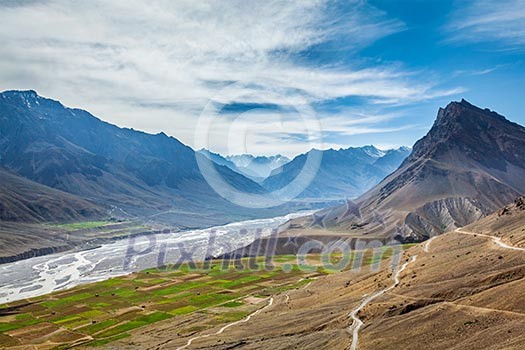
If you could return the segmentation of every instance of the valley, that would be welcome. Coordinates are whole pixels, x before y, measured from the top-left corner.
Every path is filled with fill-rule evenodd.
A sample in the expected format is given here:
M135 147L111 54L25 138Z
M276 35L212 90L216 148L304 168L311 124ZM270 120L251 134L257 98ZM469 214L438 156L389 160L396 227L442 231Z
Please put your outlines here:
M35 220L3 220L0 238L5 246L0 273L0 346L9 349L117 348L122 349L290 349L420 349L421 344L432 349L517 349L524 340L525 306L518 296L525 280L525 198L515 196L520 192L521 156L512 150L521 147L523 128L494 113L461 101L441 110L432 130L416 144L409 158L396 155L400 167L356 200L346 199L344 205L199 229L165 223L161 216L175 217L193 209L172 207L147 219L110 205L113 214L126 212L127 217L87 215L92 220L77 220L89 211L73 212L76 220L46 220L35 207L22 211ZM498 145L492 156L486 149L482 161L472 150L464 151L469 139L452 131L474 116L492 125L487 129L480 125L484 137ZM367 146L339 151L340 155L359 154L368 168L387 155ZM7 178L43 192L38 197L53 196L53 189L21 179L9 170ZM103 202L78 198L64 192L64 201L76 200L85 205L104 206ZM449 155L462 151L462 163L451 163ZM319 178L327 178L322 171L339 175L324 162ZM216 218L198 223L209 226ZM296 159L285 164L293 169ZM316 193L311 186L305 193ZM326 186L320 193L330 193ZM428 180L437 175L440 181ZM343 165L341 158L333 163ZM332 177L330 184L339 183Z
M420 349L422 344L432 349L520 349L524 339L522 328L525 323L525 311L522 298L515 298L523 287L525 256L521 247L508 244L510 248L496 244L497 236L493 240L471 231L471 226L462 230L452 231L405 250L401 264L392 267L390 263L382 264L379 271L371 272L365 268L360 271L344 271L319 277L303 288L288 291L285 296L273 295L273 304L264 306L263 311L247 321L232 327L223 333L205 332L206 336L197 338L186 348L195 349L228 349L232 347L263 349L270 347L278 349L297 348L312 349L323 348L346 349ZM177 339L167 331L160 331L155 327L131 337L129 342L123 339L117 343L119 347L128 348L135 346L148 347L143 343L134 343L150 334L171 339ZM499 220L502 228L515 221L523 221L525 212L513 210L511 214ZM175 345L162 348L175 349L185 341L171 340Z
M284 184L281 174L277 185L262 186L265 175L269 181L284 170L286 178L292 177L303 160L304 154L292 160L282 156L269 157L231 156L227 158L204 150L196 152L176 139L161 133L155 135L113 125L103 121L84 110L66 107L61 102L40 96L34 90L22 91L6 91L0 94L0 242L4 245L0 255L0 264L61 251L89 249L122 238L155 234L162 231L179 232L205 228L253 219L272 218L300 211L318 209L339 203L342 199L335 193L346 192L353 196L360 194L368 187L374 185L408 155L409 149L381 151L372 146L327 151L322 172L307 191L308 195L293 199L275 207L254 208L232 203L209 184L200 169L203 159L209 159L217 173L233 191L239 191L260 201L266 198L274 200L272 192ZM91 230L75 230L75 226L57 225L101 221L115 224ZM353 177L348 179L345 173L354 161ZM323 180L327 173L334 171L339 174L328 181ZM291 162L290 171L282 169Z
M98 348L223 349L239 346L254 349L273 347L278 349L331 347L337 349L420 349L421 344L434 349L519 349L524 339L521 330L525 322L525 306L522 299L513 297L522 289L525 278L525 247L521 245L525 235L523 228L525 210L518 199L482 220L484 229L482 234L477 223L435 237L421 244L404 245L402 251L385 247L380 250L353 251L342 271L337 264L346 258L336 251L327 256L311 252L302 263L296 254L208 260L193 267L187 264L142 270L136 273L41 296L4 304L0 307L1 343L8 348L17 349L21 344L36 349L54 348L62 344L82 348ZM27 338L37 329L41 329L38 337ZM326 268L326 261L339 268L332 270ZM498 231L486 230L493 225L498 225ZM435 327L435 320L446 326ZM513 229L518 221L520 230Z
M0 0L0 350L525 350L525 74L525 0L380 1L376 0L271 0L128 1Z

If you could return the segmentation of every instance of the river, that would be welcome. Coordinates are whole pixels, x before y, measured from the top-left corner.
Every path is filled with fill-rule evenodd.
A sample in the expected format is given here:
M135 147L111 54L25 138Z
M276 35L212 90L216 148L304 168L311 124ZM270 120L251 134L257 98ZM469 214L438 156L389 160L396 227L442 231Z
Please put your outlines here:
M266 236L290 219L309 214L302 212L279 217L238 222L206 229L171 233L164 233L121 240L89 250L65 252L22 260L11 263L0 265L0 304L37 296L73 287L77 285L99 281L168 263L187 261L190 257L195 261L201 261L208 255L219 255L250 244L257 238Z

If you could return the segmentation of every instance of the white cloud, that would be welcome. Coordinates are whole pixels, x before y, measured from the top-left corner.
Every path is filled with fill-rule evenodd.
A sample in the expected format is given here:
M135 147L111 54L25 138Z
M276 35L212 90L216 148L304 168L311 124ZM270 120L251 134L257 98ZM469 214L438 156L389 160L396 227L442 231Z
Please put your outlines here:
M221 103L243 102L281 105L324 102L339 98L352 96L370 99L372 103L395 104L410 103L452 93L434 89L434 82L422 80L419 75L397 66L383 65L354 68L347 65L313 65L302 56L306 50L323 45L343 46L349 52L355 52L378 39L404 29L402 22L386 18L385 14L359 0L347 1L343 7L327 0L283 1L210 0L206 1L181 0L175 1L83 1L75 2L50 0L45 2L28 2L22 6L0 7L0 43L2 50L0 57L0 89L36 89L40 94L61 100L64 104L84 108L110 122L151 132L163 131L192 146L196 120L205 105L211 100ZM226 90L220 90L231 82L237 83ZM343 128L345 118L338 118ZM261 138L267 135L262 128Z
M213 119L209 121L214 137L205 145L199 144L198 148L204 147L225 155L250 153L270 155L279 153L292 157L297 154L306 152L312 149L344 148L345 144L332 141L333 137L348 140L357 135L376 134L382 134L411 129L416 126L410 124L402 123L402 113L369 114L354 108L346 108L335 113L315 115L313 122L307 112L291 110L285 111L275 111L264 109L255 109L242 113L236 113L225 115L220 119ZM396 121L393 126L392 121Z
M446 28L453 34L450 40L458 42L495 42L500 44L501 48L512 49L523 49L525 46L525 0L479 0L466 3L462 2L453 15L452 20Z

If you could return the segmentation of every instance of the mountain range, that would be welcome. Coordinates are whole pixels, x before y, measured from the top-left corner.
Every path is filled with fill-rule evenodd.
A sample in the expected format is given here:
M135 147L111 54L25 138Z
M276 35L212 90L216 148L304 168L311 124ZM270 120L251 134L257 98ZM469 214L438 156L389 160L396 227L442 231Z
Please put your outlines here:
M362 193L397 167L410 151L405 148L383 152L372 146L357 148L310 152L322 152L323 160L318 174L297 200L272 209L251 209L232 204L214 191L202 175L198 160L211 159L219 175L233 188L249 194L266 194L285 185L296 176L308 154L300 155L292 160L280 155L270 157L243 155L225 157L205 150L196 152L176 139L163 133L154 135L127 128L121 128L103 121L84 110L66 107L57 101L39 96L34 90L24 91L7 91L0 94L0 175L2 179L0 216L2 220L33 222L64 222L89 220L113 217L118 219L135 218L169 224L180 228L200 227L253 218L275 216L303 209L310 209Z
M352 215L348 215L348 205L324 211L326 225L364 235L390 237L405 241L418 241L468 224L499 208L525 192L525 128L488 109L481 109L463 100L451 103L445 108L439 110L436 121L428 133L414 145L412 152L398 169L356 200L355 206L359 208L359 212L354 210Z
M102 121L84 110L68 108L57 101L38 96L35 91L8 91L0 94L0 167L4 169L2 174L4 187L16 191L21 188L15 182L21 182L40 191L54 194L57 202L49 207L47 214L33 208L37 204L14 200L15 195L11 193L11 198L4 206L2 219L10 218L15 211L24 212L26 219L33 221L72 219L92 219L110 215L121 217L150 217L184 227L191 227L223 223L233 220L280 214L291 210L282 208L271 211L255 211L234 205L215 193L202 176L196 158L202 156L177 140L162 133L154 135L130 129L118 127ZM233 187L248 193L261 193L265 191L260 185L225 166L216 166L218 173ZM76 213L60 215L60 211Z
M279 168L290 162L290 159L283 155L265 156L254 156L250 154L243 154L241 155L235 155L227 156L226 159L234 163L239 170L245 175L251 178L266 179L274 170Z
M371 145L360 147L354 147L336 150L332 149L322 151L314 149L307 153L298 156L288 163L274 170L267 179L262 182L262 186L269 191L275 191L287 185L291 179L295 178L303 168L309 156L314 153L320 153L321 163L317 172L312 181L299 196L299 198L331 200L337 200L357 197L375 185L398 167L410 153L410 148L404 147L382 151Z
M226 166L232 170L249 178L259 183L263 181L270 175L272 171L283 166L291 160L283 155L265 156L254 156L250 154L223 156L205 149L198 150L198 152L219 165Z
M359 196L378 183L397 168L410 153L411 149L407 147L403 147L383 151L372 145L367 146L324 150L315 149L297 156L291 160L283 156L279 155L269 157L248 155L232 156L225 156L205 150L198 151L217 164L228 167L232 170L244 175L260 184L268 192L278 191L288 185L302 170L309 156L318 157L321 161L318 169L314 169L316 173L312 180L296 198L307 202L324 201L331 202Z
M337 150L312 150L289 161L286 157L223 156L203 150L196 152L176 139L163 133L154 135L109 124L83 110L64 107L60 102L38 96L35 91L8 91L0 94L0 175L2 179L0 216L2 220L33 222L51 222L75 221L107 217L149 219L181 227L200 227L257 217L272 216L361 195L356 201L360 211L358 216L346 216L347 208L343 206L324 210L326 225L358 234L371 234L398 238L404 241L420 240L473 222L525 192L525 128L492 111L476 107L464 100L450 103L446 108L439 110L437 119L429 132L410 149L405 147L383 151L373 146L355 147ZM266 209L250 209L230 203L211 188L199 170L198 159L211 159L219 175L234 188L250 194L266 194L280 189L296 177L311 154L321 155L321 163L312 181L295 200L278 208ZM247 176L248 168L257 176ZM382 217L378 226L376 218Z

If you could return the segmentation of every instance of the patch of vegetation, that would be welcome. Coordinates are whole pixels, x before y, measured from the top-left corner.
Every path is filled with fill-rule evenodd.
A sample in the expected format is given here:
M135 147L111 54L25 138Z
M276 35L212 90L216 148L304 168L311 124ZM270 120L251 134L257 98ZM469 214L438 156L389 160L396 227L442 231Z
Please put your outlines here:
M108 307L112 305L110 303L98 302L96 303L89 303L89 306L96 309L103 309Z
M174 317L181 317L198 311L206 314L208 308L220 306L225 308L217 310L210 314L212 322L207 327L243 318L252 311L253 307L237 300L267 288L264 284L270 281L279 285L286 284L295 284L303 273L296 268L292 273L285 272L277 268L273 271L243 269L241 274L232 261L228 270L220 270L220 264L213 264L214 268L193 270L186 267L176 270L170 268L162 269L149 269L134 276L124 276L35 298L35 303L23 308L22 313L9 319L17 321L3 322L0 316L0 331L4 332L33 324L48 323L91 336L95 339L87 345L98 346L129 336L131 330Z
M72 315L59 319L55 320L52 322L58 325L65 324L77 321L82 319L77 315Z
M134 321L128 321L107 330L98 334L99 337L104 338L110 338L130 330L146 325L145 323L132 320Z
M173 316L166 313L160 312L154 312L154 313L137 318L137 319L125 322L115 327L109 329L99 334L100 337L111 337L127 331L133 330L133 329L148 325L149 324L161 321L172 317Z
M40 322L40 321L32 316L33 315L29 313L26 313L22 314L16 315L17 325L23 326L27 326L35 324Z
M124 333L109 338L97 340L91 342L86 345L88 345L94 347L102 346L114 341L126 338L130 336L130 334Z
M259 276L253 275L255 276L248 276L236 279L236 280L228 282L223 284L223 287L228 289L243 285L248 284L252 282L258 281L262 278Z
M146 324L148 324L157 322L170 318L172 316L162 312L154 312L154 313L144 316L141 317L137 319L137 322L142 322Z
M0 323L0 333L5 332L16 329L20 328L21 326L16 324L4 323Z
M232 295L213 293L207 293L207 294L195 296L190 298L189 301L191 305L199 309L205 308L217 305L223 303L232 299Z
M120 285L122 282L122 280L117 278L110 278L110 279L103 281L97 283L100 283L100 286L110 287L114 287Z
M223 304L220 306L231 308L239 307L244 305L244 303L237 301L231 301L233 302L228 302L224 304Z
M170 314L174 316L176 316L188 314L198 310L198 308L192 305L186 305L188 306L181 307L168 312Z
M96 323L82 328L78 330L78 331L92 335L103 330L109 328L119 322L113 319L109 319L102 322Z
M74 294L72 295L67 297L63 297L57 300L53 300L45 301L41 303L44 306L48 308L55 308L66 305L70 304L87 299L94 296L93 295L93 294L85 292L83 293Z
M102 227L112 223L108 221L87 221L85 222L70 223L53 225L53 227L62 228L68 230L92 229Z
M101 316L105 314L105 313L101 311L96 309L92 309L92 310L85 311L79 314L80 317L91 319L89 318L96 318L97 316Z
M204 286L205 284L203 283L190 281L185 283L177 284L173 285L169 287L151 291L151 294L157 296L162 296L175 294L188 290L193 289Z

